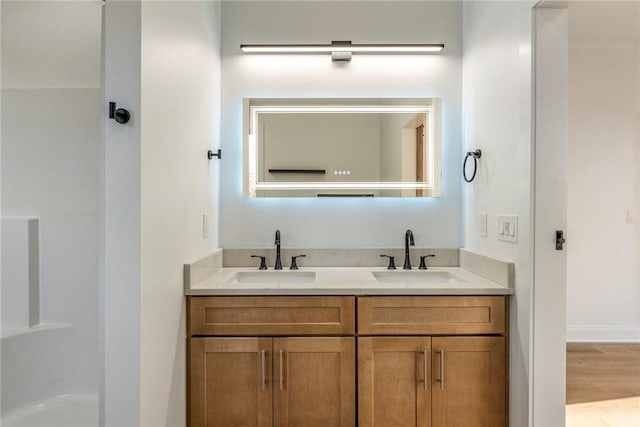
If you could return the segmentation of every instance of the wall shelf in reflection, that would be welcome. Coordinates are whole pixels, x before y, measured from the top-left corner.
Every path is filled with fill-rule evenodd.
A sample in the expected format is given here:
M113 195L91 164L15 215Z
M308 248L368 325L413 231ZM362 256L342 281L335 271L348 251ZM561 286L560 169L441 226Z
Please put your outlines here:
M287 173L308 174L326 174L326 170L324 169L291 169L279 168L277 169L268 169L269 174L270 173Z

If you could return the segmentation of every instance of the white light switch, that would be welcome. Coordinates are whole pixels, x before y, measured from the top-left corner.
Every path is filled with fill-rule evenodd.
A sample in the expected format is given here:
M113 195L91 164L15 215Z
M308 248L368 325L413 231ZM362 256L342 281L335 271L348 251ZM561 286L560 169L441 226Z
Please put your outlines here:
M627 212L627 223L630 224L636 224L637 222L638 215L638 211L635 209L628 209Z
M502 216L498 216L498 239L501 240L511 242L517 242L518 238L518 231L517 233L518 225L517 216L500 215Z
M487 236L487 213L482 211L479 215L479 234L482 238Z
M202 231L203 239L208 239L209 235L208 218L208 214L204 213L202 217Z

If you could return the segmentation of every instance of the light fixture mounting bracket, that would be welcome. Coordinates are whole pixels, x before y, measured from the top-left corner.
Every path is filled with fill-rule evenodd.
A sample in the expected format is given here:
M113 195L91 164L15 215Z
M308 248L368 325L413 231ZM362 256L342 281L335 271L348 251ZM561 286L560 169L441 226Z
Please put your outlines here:
M331 58L333 62L350 62L352 57L352 52L343 49L352 45L352 41L332 41L331 45L342 48L341 50L336 50L331 52Z

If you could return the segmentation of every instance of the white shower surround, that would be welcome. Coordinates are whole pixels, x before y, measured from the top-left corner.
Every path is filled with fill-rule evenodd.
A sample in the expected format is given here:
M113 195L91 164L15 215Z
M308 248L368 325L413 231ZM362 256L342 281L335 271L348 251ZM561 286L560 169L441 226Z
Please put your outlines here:
M77 332L72 325L41 325L34 328L26 329L3 336L1 343L1 355L3 367L11 367L2 371L1 383L2 395L2 406L0 416L0 425L7 427L40 427L45 425L49 427L62 426L68 427L97 425L98 415L97 394L83 386L74 373L76 362L75 357L69 357L67 345Z
M97 405L84 405L88 410L77 410L77 404L69 405L72 399L59 397L93 396L79 401L95 401L98 391L98 338L99 182L99 146L101 103L100 84L101 2L9 1L1 3L2 71L2 188L3 248L11 240L4 233L4 219L9 218L38 218L38 293L25 298L24 281L3 280L3 298L6 290L17 291L9 294L21 296L13 302L19 306L9 325L3 323L1 347L2 394L1 425L8 425L74 425L67 417L89 412L92 416L78 421L83 426L97 425ZM24 312L30 314L26 325Z

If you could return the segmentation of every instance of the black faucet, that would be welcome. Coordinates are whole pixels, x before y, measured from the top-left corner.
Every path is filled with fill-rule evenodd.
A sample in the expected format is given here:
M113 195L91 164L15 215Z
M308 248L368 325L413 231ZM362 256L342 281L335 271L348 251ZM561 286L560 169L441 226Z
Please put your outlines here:
M410 247L411 246L415 246L414 239L412 231L408 229L405 234L405 257L403 269L407 270L411 270Z
M275 233L276 256L276 257L274 269L277 270L282 270L281 253L281 244L280 231L278 228Z

